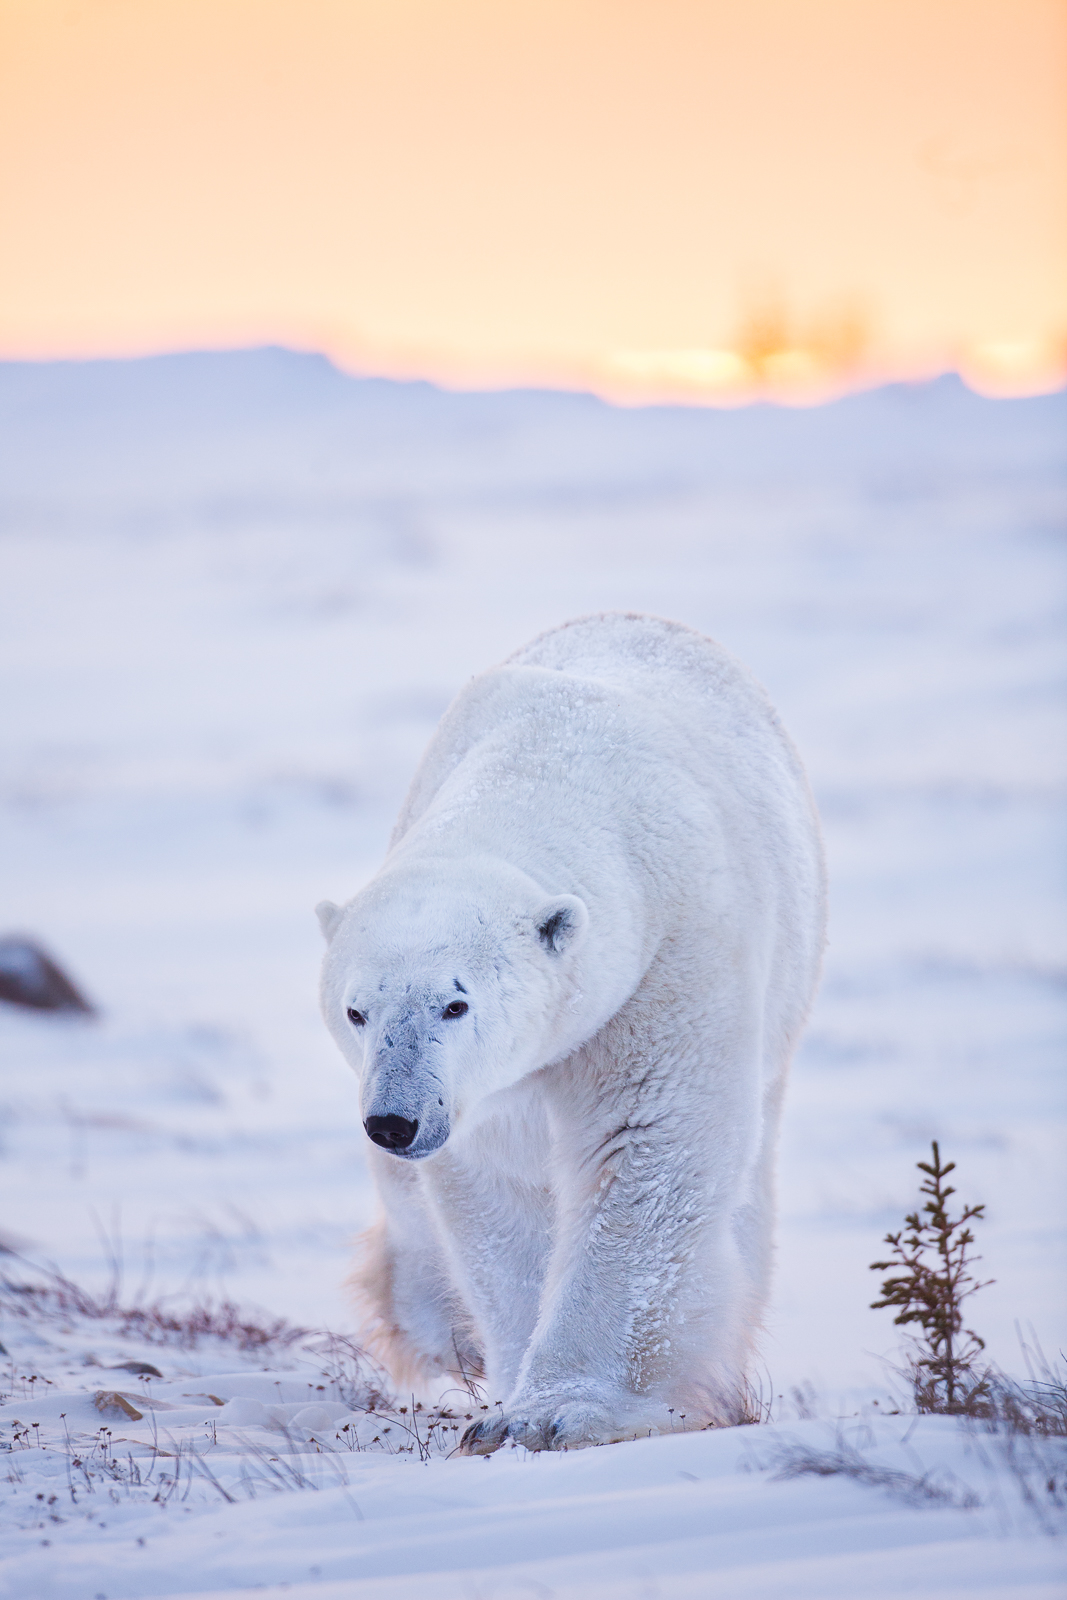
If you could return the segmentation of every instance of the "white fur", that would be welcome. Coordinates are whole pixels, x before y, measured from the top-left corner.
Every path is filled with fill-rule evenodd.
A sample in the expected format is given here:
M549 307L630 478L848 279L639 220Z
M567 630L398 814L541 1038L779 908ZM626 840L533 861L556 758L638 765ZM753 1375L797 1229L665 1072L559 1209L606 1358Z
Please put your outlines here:
M824 936L824 878L817 820L800 762L760 687L719 645L672 622L605 614L554 630L470 683L447 712L413 782L382 870L345 908L318 908L329 945L321 988L326 1022L361 1080L362 1113L419 1123L414 1145L399 1155L368 1145L384 1209L357 1276L373 1337L398 1378L444 1373L484 1377L487 1399L503 1409L467 1432L468 1451L492 1450L509 1436L534 1448L593 1443L671 1427L671 1414L722 1422L743 1414L747 1369L767 1292L772 1250L774 1148L785 1073L816 984ZM467 1015L446 1020L444 1007L462 1001Z

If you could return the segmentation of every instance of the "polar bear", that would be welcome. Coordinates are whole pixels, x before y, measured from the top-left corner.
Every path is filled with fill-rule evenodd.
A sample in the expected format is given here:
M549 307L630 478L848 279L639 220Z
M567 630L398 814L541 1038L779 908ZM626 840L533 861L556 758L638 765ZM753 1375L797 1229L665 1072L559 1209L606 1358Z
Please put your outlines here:
M640 615L605 614L564 624L470 682L447 711L414 779L380 873L346 905L316 908L328 944L321 989L325 1022L361 1081L361 1111L382 1208L356 1276L372 1341L399 1382L449 1374L481 1384L494 1409L462 1437L465 1453L488 1454L509 1439L532 1449L575 1447L667 1430L682 1412L689 1426L739 1420L771 1270L774 1148L786 1070L815 988L824 939L824 871L818 822L802 765L761 688L728 652L685 626Z

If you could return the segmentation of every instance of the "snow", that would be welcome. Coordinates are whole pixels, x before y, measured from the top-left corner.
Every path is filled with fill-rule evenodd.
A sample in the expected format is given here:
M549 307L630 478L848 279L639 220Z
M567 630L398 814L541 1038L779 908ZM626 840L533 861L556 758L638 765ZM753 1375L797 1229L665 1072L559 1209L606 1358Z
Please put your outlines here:
M16 1431L2 1507L7 1557L0 1564L0 1596L41 1600L226 1594L261 1588L312 1597L419 1596L429 1578L440 1595L683 1596L717 1593L773 1597L944 1594L1037 1597L1062 1593L1063 1541L1026 1500L1042 1494L1043 1462L1029 1459L1013 1474L1003 1441L949 1419L867 1415L833 1425L820 1421L691 1432L576 1453L462 1458L390 1445L382 1420L337 1400L307 1404L309 1363L295 1372L214 1371L208 1364L175 1380L126 1383L127 1404L141 1419L109 1414L110 1436L102 1437L91 1395L75 1390L12 1397L2 1415L36 1418L32 1443ZM860 1466L871 1480L795 1469L830 1458ZM328 1359L321 1373L327 1393L351 1395L350 1378Z
M199 1595L286 1582L289 1594L404 1595L433 1575L437 1594L703 1595L717 1572L730 1595L1058 1594L1060 1542L1039 1536L999 1449L944 1419L887 1418L897 1337L867 1265L917 1195L915 1164L935 1136L957 1164L960 1197L986 1203L982 1272L997 1281L971 1304L992 1359L1019 1371L1018 1321L1053 1354L1062 1343L1067 1225L1064 1083L1064 479L1067 397L982 401L952 380L874 392L811 410L614 410L588 398L540 393L469 395L343 377L318 358L266 351L78 365L0 365L0 665L0 930L36 933L102 1010L96 1023L62 1022L1 1008L0 1229L8 1243L98 1292L120 1277L123 1303L230 1299L317 1330L351 1330L343 1283L351 1238L372 1214L353 1084L316 1014L317 900L346 898L375 868L410 774L441 710L468 676L564 618L609 607L655 611L703 628L747 661L768 688L806 760L826 827L833 899L827 973L789 1088L781 1157L778 1288L764 1356L772 1425L640 1442L560 1458L429 1459L311 1442L295 1419L324 1380L335 1408L359 1397L311 1339L242 1352L223 1340L153 1344L112 1318L0 1317L0 1337L13 1356L0 1422L40 1426L0 1464L0 1596ZM106 1424L145 1473L153 1460L147 1418L200 1451L234 1504L196 1470L164 1507L108 1474L91 1395L104 1387L140 1394L141 1380L83 1362L157 1364L149 1392L178 1409ZM981 1504L922 1503L845 1475L775 1478L783 1439L830 1449L838 1426L863 1430L863 1452L911 1474L950 1472ZM272 1446L319 1487L234 1489ZM61 1411L77 1448L105 1466L73 1505ZM807 1386L817 1418L799 1421L790 1391ZM53 1491L64 1523L34 1526ZM253 1408L288 1406L281 1433ZM188 1392L227 1399L181 1409Z

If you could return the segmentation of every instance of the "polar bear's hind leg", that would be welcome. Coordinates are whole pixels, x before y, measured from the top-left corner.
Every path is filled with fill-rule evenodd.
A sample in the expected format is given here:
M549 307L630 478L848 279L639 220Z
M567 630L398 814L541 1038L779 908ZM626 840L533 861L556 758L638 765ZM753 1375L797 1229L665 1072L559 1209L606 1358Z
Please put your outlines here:
M413 1248L403 1240L391 1239L387 1221L383 1219L359 1237L356 1267L348 1281L360 1316L365 1347L402 1387L421 1384L450 1373L465 1387L483 1376L483 1355L469 1316L445 1274L439 1253L432 1248Z

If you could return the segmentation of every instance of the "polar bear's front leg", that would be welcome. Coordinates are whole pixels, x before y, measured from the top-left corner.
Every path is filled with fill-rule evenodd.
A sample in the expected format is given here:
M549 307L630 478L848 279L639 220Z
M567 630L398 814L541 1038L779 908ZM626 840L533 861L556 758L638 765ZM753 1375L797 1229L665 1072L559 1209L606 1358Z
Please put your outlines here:
M426 1176L441 1234L447 1239L451 1270L470 1315L484 1354L483 1377L486 1398L492 1405L513 1392L538 1318L549 1255L553 1219L551 1197L545 1186L522 1181L500 1159L500 1131L492 1126L459 1158L446 1147Z
M360 1240L360 1251L350 1284L362 1317L364 1341L371 1352L382 1359L396 1381L414 1385L451 1372L462 1384L482 1375L483 1354L468 1311L448 1269L447 1254L436 1231L432 1206L428 1204L418 1170L372 1148L369 1158L385 1214Z
M738 1414L750 1338L758 1313L750 1274L740 1252L733 1220L746 1201L760 1132L756 1072L737 1062L704 1061L661 1061L655 1069L620 1073L584 1085L563 1069L556 1076L553 1121L557 1137L557 1233L539 1318L515 1388L500 1414L470 1428L462 1441L466 1453L488 1453L509 1439L533 1449L576 1447L669 1430L679 1425L734 1420Z

